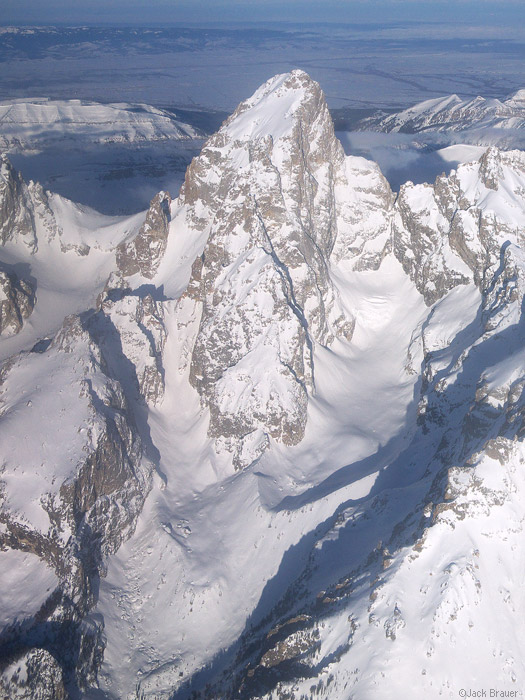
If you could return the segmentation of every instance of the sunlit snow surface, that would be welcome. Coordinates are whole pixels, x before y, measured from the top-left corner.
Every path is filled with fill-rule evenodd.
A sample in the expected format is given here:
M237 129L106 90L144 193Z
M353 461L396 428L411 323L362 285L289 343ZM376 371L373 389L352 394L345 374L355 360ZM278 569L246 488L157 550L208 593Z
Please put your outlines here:
M0 566L2 573L2 586L0 592L0 625L2 629L16 621L21 622L35 614L53 591L58 581L54 572L35 554L21 551L10 550L0 552Z
M58 224L65 233L60 239L46 240L49 235L37 218L37 236L41 242L36 253L32 254L24 244L18 241L8 242L3 246L1 256L3 263L23 277L29 274L37 283L37 302L35 310L18 335L2 339L0 347L0 357L4 359L23 349L30 348L39 339L53 336L61 326L65 317L70 314L82 312L95 305L97 295L102 289L115 263L114 247L122 240L136 232L144 220L144 212L132 217L109 217L83 206L74 204L56 195L51 195L50 204ZM89 245L89 255L81 256L73 249L63 252L63 244L70 246Z

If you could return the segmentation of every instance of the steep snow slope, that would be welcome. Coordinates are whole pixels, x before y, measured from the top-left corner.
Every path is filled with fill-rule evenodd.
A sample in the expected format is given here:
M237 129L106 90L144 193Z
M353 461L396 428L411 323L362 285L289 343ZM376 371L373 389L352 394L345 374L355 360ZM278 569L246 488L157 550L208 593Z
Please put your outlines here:
M4 158L0 175L0 194L3 214L1 233L3 241L0 264L2 271L30 284L36 296L36 302L27 321L18 330L18 335L1 340L0 355L3 359L24 348L30 348L38 339L54 335L67 315L83 311L94 305L97 295L103 288L109 274L115 265L115 247L124 239L136 233L144 219L144 213L131 217L108 217L68 201L58 195L46 192L36 183L26 184Z
M126 220L99 217L20 179L4 162L0 192L3 265L35 286L36 304L17 335L0 340L6 360L1 369L2 501L0 536L8 563L30 567L43 581L38 587L19 571L0 573L3 586L14 580L21 587L19 612L7 596L1 636L2 688L21 697L105 696L109 698L411 698L423 688L430 697L456 697L460 688L494 687L507 693L524 685L523 638L515 623L524 606L522 587L523 341L525 162L522 152L492 149L430 185L405 184L396 200L376 165L361 158L345 157L335 137L321 90L304 72L273 77L235 111L190 166L179 198L159 192L147 213ZM30 352L40 327L46 336Z

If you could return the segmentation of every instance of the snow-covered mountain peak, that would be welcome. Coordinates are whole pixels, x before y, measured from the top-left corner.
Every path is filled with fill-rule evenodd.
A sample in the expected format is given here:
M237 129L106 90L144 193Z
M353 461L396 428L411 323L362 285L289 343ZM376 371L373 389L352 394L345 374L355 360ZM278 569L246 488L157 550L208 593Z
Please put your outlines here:
M201 321L192 356L191 379L211 411L210 434L216 437L248 436L257 430L292 444L301 441L305 426L307 393L314 384L312 342L328 343L336 334L351 335L352 319L343 314L327 265L337 234L338 206L336 192L338 184L346 180L345 155L336 137L321 88L301 70L271 79L236 110L216 135L210 138L188 170L180 199L188 226L206 236L206 245L189 284L197 301L203 305Z
M396 199L377 165L362 158L346 157L335 136L321 88L303 72L296 71L270 80L238 108L190 165L181 197L172 201L164 190L154 197L148 211L130 218L106 218L23 181L4 160L0 180L0 319L10 318L1 341L0 394L0 502L1 641L13 661L0 668L0 695L46 698L99 694L125 698L325 698L416 697L422 684L429 697L454 694L470 678L496 679L502 689L525 680L522 645L514 640L515 619L523 616L523 493L525 391L522 311L525 291L525 154L493 148L430 184L405 183ZM440 119L464 104L454 96L429 106ZM472 654L473 627L483 655ZM485 102L478 98L469 102L471 113Z
M261 149L270 152L280 168L293 149L302 148L311 156L320 146L325 149L318 160L324 161L329 154L341 163L344 156L342 148L335 136L332 122L321 87L303 71L296 70L290 73L275 76L260 87L251 98L241 103L216 134L206 142L201 156L210 152L210 171L207 177L210 181L223 165L220 155L227 152L236 169L249 168L252 157L257 158L255 151ZM182 192L185 201L192 201L192 179L193 171L190 166ZM327 145L332 152L327 154Z
M298 119L311 120L316 110L324 111L324 118L328 112L321 87L302 70L295 70L290 73L275 76L260 87L251 98L241 103L224 125L224 129L233 139L250 140L271 136L274 142L288 135Z
M502 159L501 152L495 147L489 147L482 156L479 161L479 174L481 181L486 188L494 190L497 190L499 186L499 182L504 176L502 166Z
M399 113L399 119L406 119L414 117L427 112L430 113L436 114L461 103L462 101L460 97L456 94L451 94L453 95L426 100Z
M520 89L517 91L506 100L506 104L511 105L509 104L514 104L520 107L525 107L525 89Z

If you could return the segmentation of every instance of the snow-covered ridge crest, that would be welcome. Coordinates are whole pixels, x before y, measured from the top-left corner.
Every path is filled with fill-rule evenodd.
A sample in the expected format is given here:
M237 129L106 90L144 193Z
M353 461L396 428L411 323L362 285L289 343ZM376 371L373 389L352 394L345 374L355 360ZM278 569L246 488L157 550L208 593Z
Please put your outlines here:
M109 143L143 141L156 141L169 139L182 140L201 137L196 129L182 122L169 112L144 104L113 103L105 104L80 100L51 100L43 98L36 98L31 100L0 101L0 148L36 147L68 138L91 143Z
M291 445L300 442L305 429L307 397L314 385L313 343L327 344L338 334L350 338L354 321L340 310L338 295L330 277L328 262L337 234L337 185L346 179L344 152L336 138L321 87L300 70L268 80L250 99L242 103L217 133L207 141L200 156L190 164L180 198L188 226L208 236L201 258L195 264L189 288L195 301L202 306L202 316L191 359L190 380L210 409L210 435L225 441L234 452L237 464L251 461L266 446L269 436ZM239 451L248 440L254 442L247 457L241 459Z
M427 131L450 132L484 128L507 129L525 129L525 90L520 90L504 100L479 96L469 99L461 99L457 94L426 100L402 111L387 116L371 117L363 120L358 127L362 130L407 133L417 133Z

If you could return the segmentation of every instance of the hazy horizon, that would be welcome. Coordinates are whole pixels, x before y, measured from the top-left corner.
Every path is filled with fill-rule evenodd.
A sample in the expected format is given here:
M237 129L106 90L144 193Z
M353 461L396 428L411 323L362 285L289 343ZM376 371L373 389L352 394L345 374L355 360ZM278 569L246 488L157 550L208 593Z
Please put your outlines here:
M330 23L377 22L379 16L382 22L402 21L475 22L497 25L523 19L522 3L472 0L453 2L449 0L389 0L378 2L371 0L352 1L332 0L322 3L317 1L291 0L284 6L273 0L252 0L252 2L228 0L212 3L208 0L199 0L179 2L175 5L169 0L117 0L109 4L103 0L87 0L81 4L73 4L68 0L56 0L43 5L35 0L5 0L0 24L62 24L66 23L164 25L187 23L246 22L273 22Z

